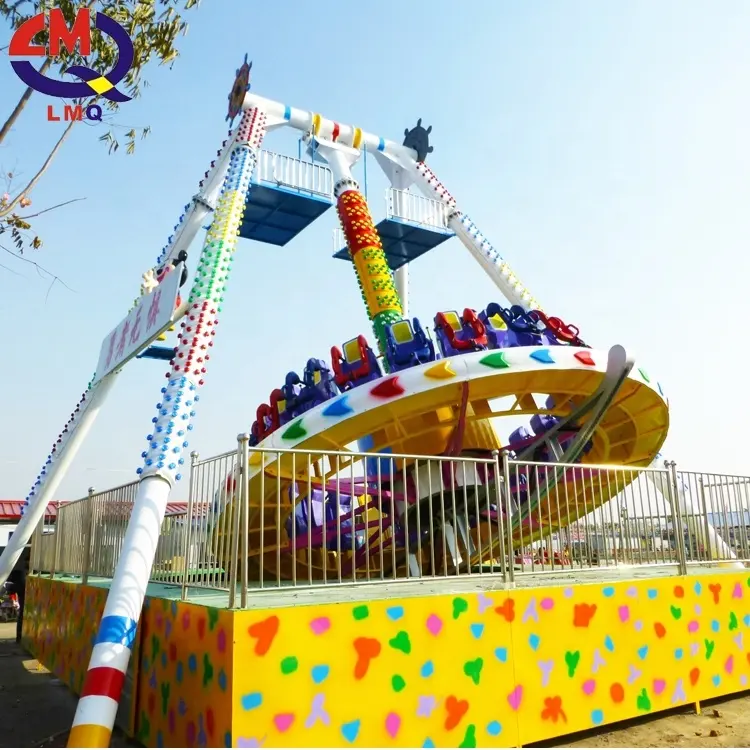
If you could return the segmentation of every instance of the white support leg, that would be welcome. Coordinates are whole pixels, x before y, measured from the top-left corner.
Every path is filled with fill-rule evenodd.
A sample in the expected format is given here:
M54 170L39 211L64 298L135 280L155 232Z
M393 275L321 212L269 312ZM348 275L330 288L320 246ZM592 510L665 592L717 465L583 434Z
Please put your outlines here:
M400 161L411 173L417 186L426 197L443 202L448 210L448 225L494 282L509 302L522 306L525 310L535 309L542 310L541 305L513 272L508 264L481 233L471 219L459 209L455 200L426 164L402 157Z
M144 464L120 557L112 580L68 742L68 747L108 747L120 697L122 680L127 671L163 519L173 483L180 478L180 468L195 414L195 408L213 342L212 338L228 277L252 174L265 132L265 115L257 109L245 112L238 128L223 189L203 249L188 303L189 311L183 322L176 351L153 425L148 448L144 453ZM102 668L118 673L119 689L112 690L113 680L101 681Z
M711 524L696 523L688 521L688 526L691 534L702 543L710 554L710 560L724 560L720 563L721 567L744 569L744 564L736 560L736 555ZM676 498L679 510L683 517L690 519L694 519L701 514L693 505L690 493L685 491L685 487L678 485ZM666 478L663 472L645 472L647 478L662 496L667 504L670 504L671 495L667 482L672 480ZM663 457L659 454L650 466L656 466ZM683 533L680 528L679 533Z
M27 499L20 522L0 557L0 585L4 582L12 570L38 524L43 518L48 504L53 498L69 467L100 411L119 372L114 372L94 385L84 396L83 401L68 423Z

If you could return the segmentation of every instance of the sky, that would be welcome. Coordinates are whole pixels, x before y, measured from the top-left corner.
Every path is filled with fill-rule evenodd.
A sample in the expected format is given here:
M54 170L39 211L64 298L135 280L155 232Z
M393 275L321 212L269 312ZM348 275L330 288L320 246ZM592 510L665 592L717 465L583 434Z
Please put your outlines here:
M79 126L31 197L36 210L75 198L86 199L41 216L34 225L46 241L42 249L27 256L64 281L67 287L0 250L0 314L6 326L0 372L0 497L23 499L93 372L103 338L124 317L138 292L141 274L152 266L227 132L227 95L246 51L252 60L254 92L399 141L419 117L433 128L430 166L548 312L578 326L584 339L599 349L623 343L671 399L671 428L663 452L685 469L748 474L744 428L750 414L745 393L750 351L742 342L748 309L750 214L750 51L746 37L750 5L743 1L660 0L481 1L383 0L364 14L297 3L204 2L188 16L191 26L174 69L150 68L145 96L123 106L117 122L153 130L132 155L109 155L97 140L104 126ZM330 347L362 333L373 338L350 264L331 259L336 218L333 208L284 248L240 241L191 446L205 457L234 448L237 434L249 430L257 407L290 369L300 369L310 355L329 359ZM135 479L163 381L164 362L135 361L126 368L56 495L68 500ZM413 264L410 274L410 312L429 322L438 310L484 307L499 298L498 290L455 237ZM31 174L65 125L46 121L47 98L36 94L0 151L3 169ZM376 222L385 215L385 180L372 159L368 165L368 198ZM0 59L0 87L5 117L23 90L3 53ZM296 134L282 131L267 137L266 148L296 156ZM172 493L175 500L187 497L186 480ZM190 250L195 261L201 235Z

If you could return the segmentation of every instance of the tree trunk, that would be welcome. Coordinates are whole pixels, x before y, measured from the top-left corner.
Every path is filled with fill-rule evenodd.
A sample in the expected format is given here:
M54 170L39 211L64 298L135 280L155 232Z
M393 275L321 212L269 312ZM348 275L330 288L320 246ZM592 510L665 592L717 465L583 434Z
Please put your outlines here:
M23 110L34 91L31 87L27 87L13 111L0 130L0 144L2 143ZM39 74L44 74L49 68L53 61L51 57L48 57L39 70Z

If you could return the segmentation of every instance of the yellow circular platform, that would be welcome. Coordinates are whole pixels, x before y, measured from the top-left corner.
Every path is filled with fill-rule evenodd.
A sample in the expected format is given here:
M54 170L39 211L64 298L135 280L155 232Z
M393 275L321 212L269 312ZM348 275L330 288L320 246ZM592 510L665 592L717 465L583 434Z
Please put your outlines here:
M285 523L294 510L289 490L294 478L298 484L297 499L306 493L305 484L322 483L353 470L350 457L334 455L365 436L371 436L373 453L388 450L395 454L439 456L444 453L460 417L462 397L468 387L464 448L494 447L490 419L547 413L562 417L595 392L604 378L608 352L564 346L550 347L522 347L465 354L422 365L361 385L321 405L278 429L250 452L248 556L275 578L307 577L313 567L319 577L341 568L337 553L318 549L297 549L295 572ZM614 464L626 467L646 466L655 458L666 437L669 423L668 404L659 384L637 367L633 368L595 430L592 449L582 458L583 464ZM542 501L530 514L518 516L514 533L520 547L537 536L536 528L555 529L590 511L624 489L626 483L598 483L596 491L586 490L579 468L561 480L554 496ZM384 568L400 568L404 562L390 552L367 562L368 573L377 574ZM485 533L476 557L487 561L498 552L497 540ZM400 473L410 464L409 457L393 460ZM555 407L551 412L544 406L547 396L553 396ZM342 550L341 556L351 564L351 550ZM481 529L473 531L475 540L483 535Z

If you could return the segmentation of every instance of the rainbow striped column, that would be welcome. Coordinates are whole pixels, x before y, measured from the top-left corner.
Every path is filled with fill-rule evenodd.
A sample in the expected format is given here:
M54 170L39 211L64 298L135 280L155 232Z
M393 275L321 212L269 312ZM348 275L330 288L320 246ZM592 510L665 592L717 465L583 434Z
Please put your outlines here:
M385 355L386 349L385 327L403 317L402 304L395 286L378 233L374 225L365 199L354 180L350 178L340 181L336 186L337 210L348 249L353 262L361 290L375 334L381 354ZM384 364L387 370L387 360Z
M482 234L470 218L458 209L456 201L438 179L432 170L423 162L412 162L412 171L420 188L428 197L441 201L449 210L449 225L511 303L520 305L527 310L533 309L542 310L541 306L531 293L513 272L509 265Z
M220 308L253 171L266 126L264 114L257 110L247 110L238 128L223 189L202 252L189 300L189 310L183 322L175 357L153 421L153 434L148 436L149 448L143 453L144 465L131 517L98 631L68 742L68 747L108 747L135 636L162 521L171 489L185 460L182 455L188 446L187 432L191 430L198 387L202 386Z

